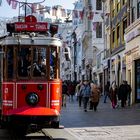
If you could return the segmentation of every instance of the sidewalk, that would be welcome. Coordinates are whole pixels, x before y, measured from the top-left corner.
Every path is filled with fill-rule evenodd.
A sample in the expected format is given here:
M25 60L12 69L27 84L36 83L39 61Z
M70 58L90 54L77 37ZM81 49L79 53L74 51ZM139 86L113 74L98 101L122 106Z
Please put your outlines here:
M103 103L103 99L104 97L102 96L98 107L98 111L96 112L92 111L84 112L83 107L78 107L78 103L75 99L74 102L67 102L67 108L63 107L62 109L61 124L64 125L65 129L66 130L80 140L95 140L102 140L106 139L113 140L128 140L128 139L132 140L136 139L139 140L140 138L140 104L137 104L129 107L112 109L109 99L108 98L107 103Z

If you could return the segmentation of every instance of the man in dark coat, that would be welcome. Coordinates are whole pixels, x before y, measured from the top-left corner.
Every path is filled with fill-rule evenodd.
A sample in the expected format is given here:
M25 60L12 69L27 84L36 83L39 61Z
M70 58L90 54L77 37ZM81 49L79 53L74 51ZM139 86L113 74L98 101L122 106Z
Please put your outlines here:
M66 108L66 101L68 93L68 90L66 82L64 81L62 84L62 106L65 106Z
M118 97L120 98L121 102L121 107L125 107L128 95L129 92L127 82L126 81L122 81L124 82L120 85L119 90Z

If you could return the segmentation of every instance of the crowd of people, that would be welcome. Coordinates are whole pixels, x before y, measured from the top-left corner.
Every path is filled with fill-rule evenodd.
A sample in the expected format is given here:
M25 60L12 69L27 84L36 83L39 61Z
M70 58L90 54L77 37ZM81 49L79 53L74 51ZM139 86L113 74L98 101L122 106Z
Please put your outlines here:
M113 109L117 108L119 105L119 103L121 103L120 105L121 107L125 107L127 103L126 103L128 100L128 105L130 105L130 101L131 87L127 82L128 81L123 81L121 85L118 88L115 81L112 82L110 86L110 84L109 80L103 89L105 90L102 90L102 87L98 85L93 82L89 82L88 80L84 80L77 83L75 82L68 81L64 81L62 85L62 106L66 107L67 96L68 98L69 96L69 101L74 101L74 98L72 97L76 96L76 99L78 102L79 107L83 106L84 111L87 112L88 109L91 110L97 111L97 109L100 99L101 96L104 95L104 103L106 103L107 99L107 97L110 101Z

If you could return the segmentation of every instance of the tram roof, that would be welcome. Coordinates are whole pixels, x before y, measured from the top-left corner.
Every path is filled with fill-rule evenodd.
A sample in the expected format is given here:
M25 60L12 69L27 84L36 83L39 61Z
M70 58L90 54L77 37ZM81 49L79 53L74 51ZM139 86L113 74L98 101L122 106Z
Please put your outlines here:
M40 36L35 37L31 37L24 35L20 35L22 36L8 36L3 39L0 41L0 45L22 45L27 46L25 45L30 45L35 46L33 45L46 46L51 46L49 45L61 47L62 45L62 41L59 39L54 37Z

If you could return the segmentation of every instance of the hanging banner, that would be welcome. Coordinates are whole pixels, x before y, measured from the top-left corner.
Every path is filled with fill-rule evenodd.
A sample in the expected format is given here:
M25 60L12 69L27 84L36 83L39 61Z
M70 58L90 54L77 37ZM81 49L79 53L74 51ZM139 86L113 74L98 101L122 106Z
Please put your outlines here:
M7 2L10 6L11 5L11 1L13 0L7 0Z

